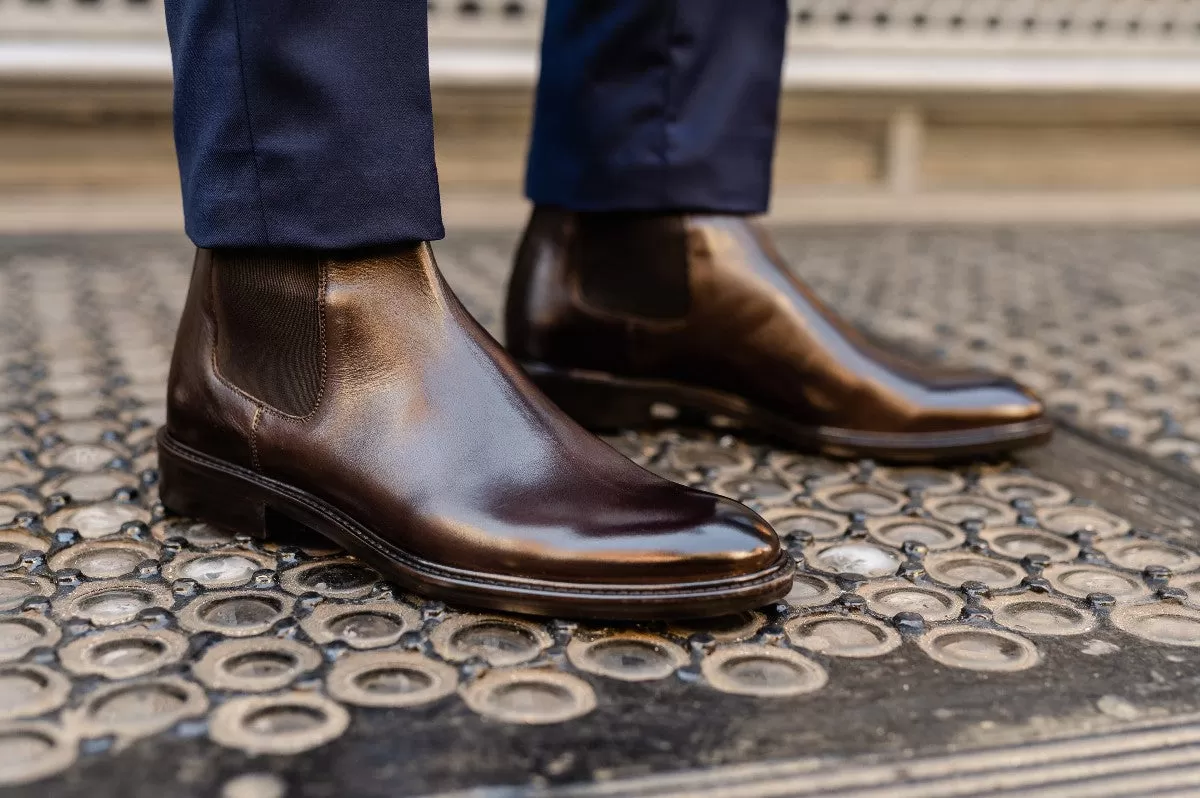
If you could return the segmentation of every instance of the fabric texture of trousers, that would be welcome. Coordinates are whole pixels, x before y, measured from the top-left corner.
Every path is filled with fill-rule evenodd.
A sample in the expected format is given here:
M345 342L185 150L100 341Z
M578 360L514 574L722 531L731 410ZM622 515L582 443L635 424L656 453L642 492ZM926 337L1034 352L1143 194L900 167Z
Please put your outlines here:
M175 128L187 232L199 247L286 247L340 249L442 238L428 71L427 4L416 0L358 0L348 3L300 3L279 0L165 0L175 79ZM536 203L582 211L663 210L756 213L767 209L787 11L785 0L550 0L547 6L542 64L527 178L527 195Z
M432 114L428 74L427 3L423 0L353 0L349 2L296 2L292 0L165 0L175 79L175 135L183 190L186 230L200 247L298 247L330 249L437 239L443 236L433 144Z
M787 18L786 0L549 0L542 46L542 63L526 179L526 195L536 203L577 211L692 210L719 213L762 213L768 206Z

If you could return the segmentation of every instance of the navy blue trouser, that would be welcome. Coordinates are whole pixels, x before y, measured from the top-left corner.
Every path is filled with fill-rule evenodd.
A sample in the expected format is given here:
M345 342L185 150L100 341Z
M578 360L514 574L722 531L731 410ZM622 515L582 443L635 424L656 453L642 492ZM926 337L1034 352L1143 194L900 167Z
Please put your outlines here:
M437 239L443 236L433 143L425 0L346 0L342 2L298 2L294 0L165 0L175 79L175 128L188 236L203 247L296 247L332 249ZM767 208L787 10L783 0L549 0L525 191L533 202L579 210L687 210L754 214Z

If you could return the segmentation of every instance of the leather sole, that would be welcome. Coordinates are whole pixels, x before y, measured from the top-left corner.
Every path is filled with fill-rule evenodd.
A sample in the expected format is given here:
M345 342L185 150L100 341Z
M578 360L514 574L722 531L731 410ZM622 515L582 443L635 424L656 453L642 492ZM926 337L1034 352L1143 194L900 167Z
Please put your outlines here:
M757 407L738 396L715 390L671 381L631 379L600 372L565 369L527 362L521 364L537 386L580 424L594 430L636 429L651 426L707 427L730 432L744 431L761 434L799 450L837 457L865 457L902 462L928 462L961 459L994 454L1048 443L1053 433L1053 422L1046 418L985 427L930 433L883 433L804 425Z
M791 589L794 564L785 551L766 570L721 580L657 584L600 584L563 582L491 573L441 565L410 554L321 499L279 481L204 454L174 440L164 428L159 431L160 495L164 506L171 511L258 537L272 536L283 540L299 524L344 548L400 586L426 596L497 610L541 615L626 620L708 617L753 609L783 598Z

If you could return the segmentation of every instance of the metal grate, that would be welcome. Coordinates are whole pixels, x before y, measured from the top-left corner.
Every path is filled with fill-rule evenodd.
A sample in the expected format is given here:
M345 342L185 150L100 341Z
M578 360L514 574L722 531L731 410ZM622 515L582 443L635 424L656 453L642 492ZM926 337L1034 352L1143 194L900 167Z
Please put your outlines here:
M773 794L870 793L874 780L935 778L906 792L991 789L1001 764L1025 788L1134 771L1130 778L1085 793L1111 796L1200 781L1194 696L1200 645L1200 565L1194 480L1175 479L1117 449L1068 435L1015 464L983 463L951 469L830 461L733 438L670 430L614 435L613 446L663 476L747 501L773 522L802 566L787 599L754 612L684 623L602 624L481 613L406 594L327 544L303 537L263 541L167 514L159 502L154 433L163 418L170 343L187 283L189 249L177 240L132 238L0 239L0 791L25 798L329 795L385 796L478 786L478 794L546 797L554 792L484 785L597 781L571 795L615 794L612 780L653 772L807 758ZM1022 367L1071 392L1078 419L1150 450L1200 417L1195 384L1199 235L1189 230L781 230L780 245L835 304L885 332L987 364ZM437 246L447 277L481 319L495 329L514 234L460 234ZM940 757L937 767L869 769L847 756ZM978 746L1035 742L1053 734L1058 745L972 758ZM1124 736L1138 717L1172 727L1146 738ZM685 794L660 781L637 795ZM717 785L704 795L755 794Z

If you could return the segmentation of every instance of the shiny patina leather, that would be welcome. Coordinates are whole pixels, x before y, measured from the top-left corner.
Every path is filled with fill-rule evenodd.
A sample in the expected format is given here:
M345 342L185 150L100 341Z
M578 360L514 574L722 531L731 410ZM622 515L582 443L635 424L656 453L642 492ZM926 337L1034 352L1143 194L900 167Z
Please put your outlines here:
M645 224L659 225L658 242L644 246L641 258L631 260L627 248L607 259L604 252L617 250L612 222L598 223L596 217L550 209L536 209L519 250L508 300L506 319L508 348L521 362L630 378L672 382L716 390L741 397L753 406L811 426L883 434L918 435L1041 421L1044 407L1032 393L1012 380L983 372L920 365L879 348L833 312L787 268L762 228L739 216L665 215L640 219L639 239L646 241ZM652 286L671 282L654 270L669 269L681 246L685 252L688 283L687 309L673 318L649 317L598 304L584 292L584 268L640 269Z
M572 421L534 386L504 350L471 318L441 278L427 244L403 252L322 263L322 387L315 409L303 417L286 416L232 385L217 369L213 346L222 332L214 328L213 253L200 250L173 358L166 438L325 502L382 540L371 563L385 568L388 544L440 567L519 580L525 578L576 584L647 585L729 580L772 571L785 577L756 603L787 591L786 559L772 530L758 515L736 502L672 483L637 466ZM570 601L553 606L491 602L472 594L463 599L505 608L571 614ZM176 494L182 504L192 499L164 475L164 501ZM666 614L690 614L679 607Z

